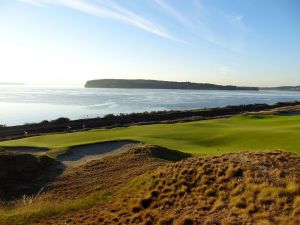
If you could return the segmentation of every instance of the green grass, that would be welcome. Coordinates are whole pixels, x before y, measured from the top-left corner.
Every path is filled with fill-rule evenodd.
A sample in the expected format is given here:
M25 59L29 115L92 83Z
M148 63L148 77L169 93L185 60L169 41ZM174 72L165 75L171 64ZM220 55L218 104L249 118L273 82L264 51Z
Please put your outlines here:
M196 155L217 154L234 151L253 150L273 150L277 149L286 150L300 154L300 116L236 116L229 118L223 119L171 124L148 125L140 126L134 126L123 128L107 129L98 129L89 131L63 134L54 134L34 137L4 142L0 142L0 146L20 146L43 147L51 149L65 149L72 146L114 140L134 140L178 150Z

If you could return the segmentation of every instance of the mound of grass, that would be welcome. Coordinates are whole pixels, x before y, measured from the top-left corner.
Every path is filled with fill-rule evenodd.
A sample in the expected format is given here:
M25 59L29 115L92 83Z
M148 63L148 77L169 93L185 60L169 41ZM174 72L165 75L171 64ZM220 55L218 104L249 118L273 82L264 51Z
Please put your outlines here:
M142 145L144 146L136 147L134 148L129 150L128 153L139 154L139 153L143 154L147 154L155 158L161 159L174 162L179 161L183 159L185 159L191 156L191 154L186 153L174 150L172 150L158 146L150 145Z
M97 216L97 220L103 222L100 224L176 224L263 224L294 225L300 223L300 157L290 153L277 151L264 153L244 153L226 154L222 156L191 158L159 168L147 181L137 182L138 186L133 196L130 192L130 198L116 200L108 211L104 211Z
M40 189L54 174L53 170L57 164L55 160L46 156L35 156L31 154L14 153L2 151L0 154L0 200L11 200L26 194L32 194ZM40 178L45 177L42 179Z
M79 167L70 169L65 173L55 179L48 184L46 189L38 195L27 196L12 203L8 203L4 204L1 211L1 201L0 204L0 224L14 225L19 224L51 224L47 222L53 218L59 218L59 221L55 221L53 224L69 224L69 220L73 218L80 219L74 215L78 211L89 210L104 203L113 196L115 201L129 195L134 195L138 191L153 184L153 179L150 173L160 166L188 157L188 154L162 148L158 146L153 146L141 145L121 154L107 157L101 160L95 160ZM156 196L154 191L151 196ZM83 224L79 220L78 224ZM170 152L173 156L169 157Z
M300 157L295 154L279 151L273 152L257 152L231 153L220 156L198 157L190 157L175 163L164 163L159 167L134 178L115 195L108 192L95 192L87 196L70 200L58 200L54 201L46 195L32 201L28 200L22 201L13 209L0 210L0 224L16 225L35 224L102 224L106 225L119 224L145 224L149 225L162 224L184 225L189 224L276 224L281 225L286 224L290 225L299 224L300 220ZM165 151L156 146L140 146L130 151L108 159L112 160L123 161L125 156L132 162L146 157L150 159L158 159L155 155L156 150ZM88 166L95 169L97 165L95 161ZM88 167L83 167L84 172ZM91 174L89 169L86 173ZM100 160L100 165L104 164Z
M227 119L211 120L185 123L133 126L125 128L105 129L100 129L82 132L46 135L10 141L0 142L0 146L21 146L42 147L52 149L56 149L54 155L58 153L62 148L64 152L66 148L73 146L116 140L134 140L149 144L156 145L196 155L202 155L219 154L231 151L254 150L270 150L283 149L300 154L300 116L265 116L261 117L251 116L236 116ZM46 153L51 154L52 150Z

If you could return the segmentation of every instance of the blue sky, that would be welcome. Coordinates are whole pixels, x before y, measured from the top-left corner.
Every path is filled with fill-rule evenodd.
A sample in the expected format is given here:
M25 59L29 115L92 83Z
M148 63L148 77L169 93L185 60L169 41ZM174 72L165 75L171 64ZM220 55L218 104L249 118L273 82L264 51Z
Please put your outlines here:
M82 84L85 80L100 78L155 79L200 82L254 86L300 85L300 0L158 0L16 0L0 0L0 81L13 82L67 84Z

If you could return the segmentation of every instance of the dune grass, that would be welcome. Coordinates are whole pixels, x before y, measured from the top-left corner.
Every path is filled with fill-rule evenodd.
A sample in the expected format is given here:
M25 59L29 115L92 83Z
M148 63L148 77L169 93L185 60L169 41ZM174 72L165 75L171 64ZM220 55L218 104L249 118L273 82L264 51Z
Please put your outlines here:
M258 153L230 154L217 157L208 157L190 158L165 167L158 168L152 175L145 187L137 189L134 195L118 209L131 208L126 219L131 216L133 222L136 217L147 222L143 224L203 224L207 225L218 224L288 224L292 225L299 224L300 200L299 202L300 185L295 171L299 171L297 162L299 158L289 153L276 151L278 152ZM98 215L106 222L114 220L110 213L105 215ZM115 212L119 224L126 224L125 218L118 217L119 212ZM262 168L262 162L269 166Z
M106 129L99 129L82 132L78 132L62 134L55 134L39 136L10 141L0 142L0 146L20 146L41 147L50 148L49 155L53 151L59 152L60 150L79 145L116 140L133 140L156 145L197 155L221 154L227 152L249 150L273 150L277 149L286 150L300 154L300 116L235 116L230 118L183 123L134 126L122 128Z
M14 207L10 209L0 208L0 224L7 225L20 225L31 224L37 222L43 218L57 215L61 215L69 212L91 207L96 205L100 205L104 203L111 198L111 194L108 192L95 192L88 196L87 197L73 200L68 200L59 202L53 201L44 196L36 199L33 197L32 201L30 198L24 201L22 200L18 203Z

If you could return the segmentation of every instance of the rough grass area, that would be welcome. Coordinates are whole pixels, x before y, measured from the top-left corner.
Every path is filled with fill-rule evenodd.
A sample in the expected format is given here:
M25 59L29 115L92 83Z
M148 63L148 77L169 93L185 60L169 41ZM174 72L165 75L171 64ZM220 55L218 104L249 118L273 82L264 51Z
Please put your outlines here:
M136 177L155 170L157 167L169 162L175 161L175 156L177 161L188 157L188 154L163 148L156 146L139 146L117 155L107 157L100 160L91 161L78 167L70 168L67 171L47 185L47 193L51 194L51 198L60 200L80 198L99 190L107 190L114 193L118 192L122 188L126 187L129 182Z
M278 151L263 153L240 153L226 154L222 156L206 157L195 157L162 167L157 169L150 178L139 180L132 184L134 195L131 191L126 197L114 199L107 204L100 207L76 212L65 215L70 224L97 224L110 225L114 224L181 225L207 225L264 224L291 225L300 224L300 156L291 153ZM59 224L60 219L47 220L48 224Z
M178 150L196 155L200 155L219 154L231 151L256 150L268 150L283 149L300 154L300 116L276 116L254 115L252 116L237 116L225 119L201 121L185 123L169 124L134 126L125 128L105 129L100 129L82 132L46 135L16 140L12 141L0 142L0 146L19 146L42 147L52 149L47 154L57 155L60 151L72 146L115 140L132 140L144 142L144 143L157 145L172 149Z
M81 209L89 208L89 207L102 204L110 198L111 196L109 192L96 192L84 198L74 200L60 201L54 201L46 196L43 196L39 198L29 197L18 202L16 204L12 209L5 209L5 207L0 208L0 225L23 225L27 224L38 223L40 219L47 217L59 215L74 211Z
M191 155L188 154L155 146L150 146L137 146L121 154L107 157L100 160L92 161L83 165L78 167L70 168L60 175L45 185L42 192L16 200L12 202L0 201L0 225L18 225L39 223L42 224L47 224L48 218L54 218L61 220L55 224L68 224L69 217L65 218L64 215L74 211L78 211L93 207L98 207L111 198L115 199L126 194L134 195L136 191L141 189L147 183L151 180L149 174L155 170L160 166L189 157ZM7 178L0 181L7 182ZM16 173L13 177L19 177Z

